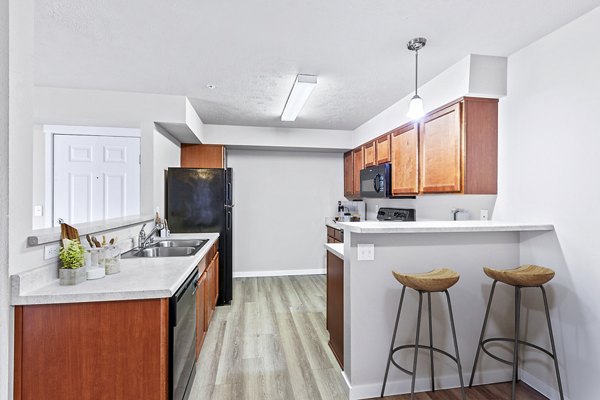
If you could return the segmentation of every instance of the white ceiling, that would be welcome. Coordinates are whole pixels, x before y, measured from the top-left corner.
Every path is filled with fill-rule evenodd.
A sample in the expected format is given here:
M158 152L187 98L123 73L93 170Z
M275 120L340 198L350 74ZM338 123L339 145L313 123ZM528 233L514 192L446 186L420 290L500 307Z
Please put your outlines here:
M404 44L414 36L424 36L430 41L420 54L420 82L430 79L469 53L506 56L599 5L600 0L374 0L180 0L176 1L152 0L35 0L35 85L182 95L189 96L204 123L219 124L337 129L354 129L410 92L413 88L414 57ZM282 123L279 117L297 73L319 75L319 83L296 122ZM569 49L556 49L568 57ZM215 84L217 89L209 90L206 84Z

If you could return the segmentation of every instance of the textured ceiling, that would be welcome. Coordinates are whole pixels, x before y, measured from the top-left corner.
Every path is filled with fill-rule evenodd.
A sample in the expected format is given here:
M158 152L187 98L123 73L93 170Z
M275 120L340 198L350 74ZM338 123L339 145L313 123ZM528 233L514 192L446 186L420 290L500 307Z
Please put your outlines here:
M404 44L414 36L424 36L430 41L420 55L420 81L425 82L469 53L506 56L599 5L600 0L503 0L386 0L376 1L354 0L180 0L176 1L152 0L35 0L35 85L184 95L189 97L204 123L220 124L338 129L354 129L410 92L413 86L414 58ZM278 120L297 73L319 75L319 83L297 121L284 123ZM212 90L206 88L209 83L217 86Z

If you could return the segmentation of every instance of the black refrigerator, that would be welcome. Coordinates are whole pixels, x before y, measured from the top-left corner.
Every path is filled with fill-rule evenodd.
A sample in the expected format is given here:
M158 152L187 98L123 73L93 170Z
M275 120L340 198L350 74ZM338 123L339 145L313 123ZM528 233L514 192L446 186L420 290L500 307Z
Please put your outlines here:
M232 297L232 192L232 169L202 168L168 168L166 181L166 215L171 233L202 233L211 232L220 233L219 242L219 305L230 304Z

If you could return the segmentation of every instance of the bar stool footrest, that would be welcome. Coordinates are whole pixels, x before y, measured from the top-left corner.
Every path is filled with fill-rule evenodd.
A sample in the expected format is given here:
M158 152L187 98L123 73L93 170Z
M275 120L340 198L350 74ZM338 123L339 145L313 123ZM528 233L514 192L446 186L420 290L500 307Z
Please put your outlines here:
M497 356L489 351L485 346L487 343L492 342L498 341L505 342L514 343L514 339L510 338L489 338L481 342L481 349L488 355L494 359L505 364L512 366L514 362L508 361ZM535 344L522 340L518 340L519 344L528 346L540 351L546 354L554 360L554 355L547 350Z
M399 346L393 349L391 359L392 364L405 373L412 376L414 372L406 369L399 365L394 359L394 355L397 351L402 350L409 349L413 349L417 346L413 344L405 345ZM458 366L458 361L456 357L445 351L438 348L425 345L418 345L419 350L420 349L432 350L448 357L454 361Z

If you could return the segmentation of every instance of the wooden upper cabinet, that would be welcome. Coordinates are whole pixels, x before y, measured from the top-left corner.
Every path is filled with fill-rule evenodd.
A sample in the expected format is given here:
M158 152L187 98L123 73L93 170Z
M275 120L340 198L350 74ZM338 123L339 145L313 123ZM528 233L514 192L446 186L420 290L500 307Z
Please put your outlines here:
M371 141L371 142L366 143L363 148L364 156L364 167L368 167L376 165L376 158L375 141Z
M393 196L406 195L416 195L419 191L419 135L418 124L412 124L395 130L391 134L391 170L392 184L391 191Z
M353 150L353 168L354 172L353 177L354 197L360 197L360 172L364 167L363 147L361 146Z
M391 139L391 135L387 133L387 135L377 138L375 142L376 164L378 165L390 162L391 160L391 151L390 147Z
M462 192L462 160L461 156L462 150L461 113L461 103L457 103L451 106L427 116L423 120L420 125L420 193L443 193Z
M225 147L222 145L187 144L186 144L181 144L181 167L188 168L226 168L225 151Z
M463 148L464 162L463 181L464 185L463 192L467 194L497 194L498 146L498 99L464 98L463 103L463 126L465 141Z
M348 198L354 197L354 180L353 157L353 151L349 151L344 154L344 196Z

